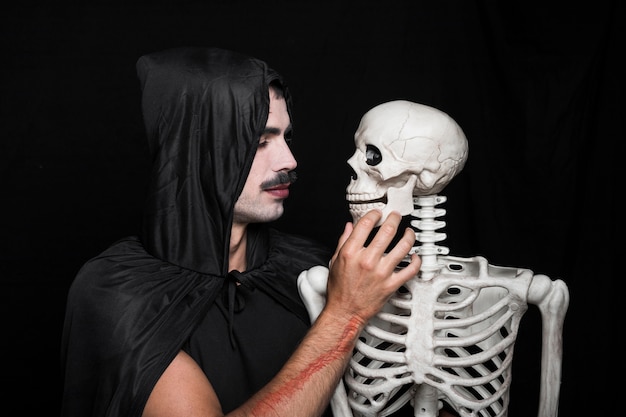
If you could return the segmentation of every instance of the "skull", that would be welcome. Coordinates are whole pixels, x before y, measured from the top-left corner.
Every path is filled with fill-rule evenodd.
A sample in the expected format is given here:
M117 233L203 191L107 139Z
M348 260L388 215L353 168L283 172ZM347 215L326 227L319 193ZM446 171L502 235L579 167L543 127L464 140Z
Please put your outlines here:
M398 100L381 104L368 111L362 118L355 134L356 152L347 160L354 172L346 191L351 215L355 222L368 211L375 208L382 210L383 214L379 224L383 222L391 211L398 211L402 216L410 214L413 210L413 196L433 195L442 190L457 173L461 171L467 158L468 149L467 140L460 126L447 114L432 107L404 100Z

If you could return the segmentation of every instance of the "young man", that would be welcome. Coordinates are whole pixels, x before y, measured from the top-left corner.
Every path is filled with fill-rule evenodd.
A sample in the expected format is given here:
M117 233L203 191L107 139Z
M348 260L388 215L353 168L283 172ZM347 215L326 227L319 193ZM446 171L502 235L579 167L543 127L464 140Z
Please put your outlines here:
M399 271L393 270L413 246L415 235L409 228L390 252L385 254L400 224L400 215L392 213L366 248L365 243L382 213L373 210L355 225L347 224L333 255L308 239L275 231L266 224L281 216L297 164L288 146L291 135L291 99L282 79L262 61L216 48L178 48L141 57L137 65L143 93L142 108L154 164L141 236L123 239L83 266L69 292L63 340L65 382L62 416L105 416L184 417L207 416L318 416L326 412L330 398L347 365L360 330L394 291L417 273L421 262L415 254L410 265ZM330 266L326 306L312 327L295 283L300 272L315 265Z

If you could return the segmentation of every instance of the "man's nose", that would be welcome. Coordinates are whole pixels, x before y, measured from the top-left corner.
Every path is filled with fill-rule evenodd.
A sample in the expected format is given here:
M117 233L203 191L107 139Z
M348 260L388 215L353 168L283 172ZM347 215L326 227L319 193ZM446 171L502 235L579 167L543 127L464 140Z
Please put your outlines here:
M290 148L284 140L281 149L279 162L281 166L280 170L281 169L292 170L297 167L297 162Z

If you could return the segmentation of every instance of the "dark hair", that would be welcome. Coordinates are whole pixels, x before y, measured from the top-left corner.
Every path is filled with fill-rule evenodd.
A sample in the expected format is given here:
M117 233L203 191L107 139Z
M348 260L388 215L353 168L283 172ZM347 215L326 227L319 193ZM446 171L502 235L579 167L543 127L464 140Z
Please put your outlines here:
M274 91L277 98L281 99L284 98L284 89L283 85L279 80L275 79L275 80L271 81L269 85L270 89Z

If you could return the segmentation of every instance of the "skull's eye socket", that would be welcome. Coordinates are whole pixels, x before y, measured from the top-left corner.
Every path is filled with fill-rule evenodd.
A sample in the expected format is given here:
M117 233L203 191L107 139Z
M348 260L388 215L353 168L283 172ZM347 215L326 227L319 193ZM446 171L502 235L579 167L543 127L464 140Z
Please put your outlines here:
M379 164L382 160L382 156L381 153L377 147L372 145L367 145L366 148L366 154L365 152L366 159L366 163L371 166L375 166Z

